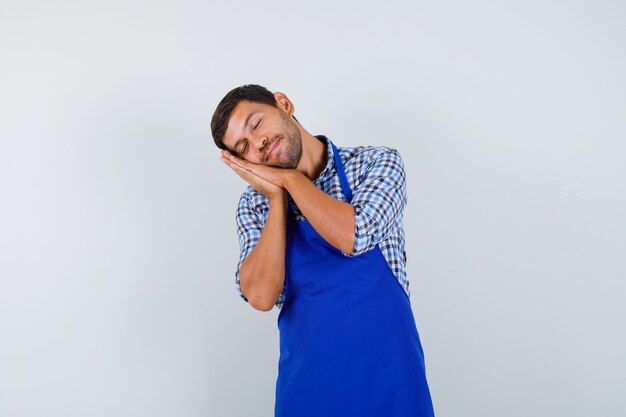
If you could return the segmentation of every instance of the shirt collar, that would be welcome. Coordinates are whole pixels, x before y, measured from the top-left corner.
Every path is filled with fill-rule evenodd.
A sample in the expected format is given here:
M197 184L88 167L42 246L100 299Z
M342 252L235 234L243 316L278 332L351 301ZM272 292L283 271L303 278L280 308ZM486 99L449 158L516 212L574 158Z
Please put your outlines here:
M334 158L334 154L332 145L332 141L324 135L315 135L316 138L326 144L327 160L327 164L318 177L314 182L317 184L323 181L328 177L331 176L332 170L335 165Z

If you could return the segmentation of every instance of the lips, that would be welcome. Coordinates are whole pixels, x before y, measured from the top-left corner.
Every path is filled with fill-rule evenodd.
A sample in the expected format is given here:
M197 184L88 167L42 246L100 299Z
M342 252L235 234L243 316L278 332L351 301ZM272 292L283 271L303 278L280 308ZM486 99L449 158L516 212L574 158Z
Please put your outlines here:
M280 138L275 140L266 157L266 161L269 161L270 158L273 153L273 152L277 146L280 139Z

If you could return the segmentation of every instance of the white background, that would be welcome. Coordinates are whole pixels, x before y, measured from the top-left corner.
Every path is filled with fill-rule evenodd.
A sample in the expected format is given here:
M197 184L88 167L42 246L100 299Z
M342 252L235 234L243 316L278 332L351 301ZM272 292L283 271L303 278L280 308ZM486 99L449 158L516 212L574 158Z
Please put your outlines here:
M254 310L235 293L234 273L239 251L234 218L237 201L246 184L219 161L210 133L210 118L222 95L239 84L256 83L287 94L296 106L296 116L311 134L325 134L339 146L384 145L400 149L407 170L408 198L405 219L411 300L425 354L428 379L438 417L626 416L625 305L626 193L626 6L620 1L395 1L134 2L2 1L0 8L0 417L272 416L278 355L277 308L265 314Z

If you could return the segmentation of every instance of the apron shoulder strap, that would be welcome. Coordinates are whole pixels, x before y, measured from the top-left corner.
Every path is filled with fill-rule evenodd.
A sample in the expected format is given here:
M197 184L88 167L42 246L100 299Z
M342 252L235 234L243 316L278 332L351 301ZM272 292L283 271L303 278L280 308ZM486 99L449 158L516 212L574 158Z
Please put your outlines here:
M333 151L333 155L335 163L343 193L346 198L347 202L350 203L352 198L352 192L349 185L342 161L340 157L339 152L335 145L331 141Z

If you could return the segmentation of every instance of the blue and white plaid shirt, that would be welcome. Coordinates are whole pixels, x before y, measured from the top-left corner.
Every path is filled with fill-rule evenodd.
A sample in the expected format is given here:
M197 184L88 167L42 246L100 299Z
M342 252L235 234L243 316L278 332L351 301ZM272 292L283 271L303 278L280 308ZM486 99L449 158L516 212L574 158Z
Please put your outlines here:
M406 179L403 162L397 150L386 146L358 146L356 147L338 147L338 149L353 196L351 203L355 212L355 240L353 252L349 254L341 252L346 256L357 256L372 249L378 244L381 251L405 292L410 296L409 283L406 274L406 260L404 232L402 221L404 207L407 203L406 190ZM240 197L236 215L236 221L240 247L240 256L235 275L236 288L241 298L247 301L240 288L239 269L243 261L259 241L269 210L269 200L249 185ZM327 165L314 182L317 187L334 198L345 202L333 157L332 143L325 135L315 135L320 140L327 143ZM285 298L284 287L275 304L280 310ZM290 205L297 209L294 213L299 221L304 218L295 205Z

